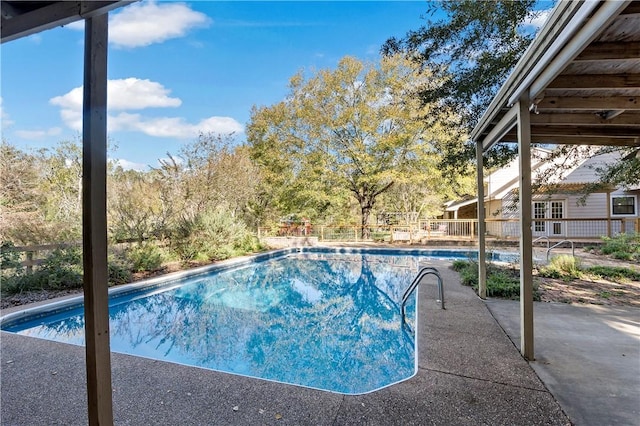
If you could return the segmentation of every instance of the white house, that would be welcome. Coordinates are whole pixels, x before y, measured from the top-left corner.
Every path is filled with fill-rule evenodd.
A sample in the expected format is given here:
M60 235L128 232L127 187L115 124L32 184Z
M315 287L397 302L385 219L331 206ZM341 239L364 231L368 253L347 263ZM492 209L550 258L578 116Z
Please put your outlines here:
M620 156L614 153L600 154L596 152L591 156L567 167L566 158L559 158L551 161L547 160L550 151L538 148L532 150L532 176L534 181L542 175L548 176L549 185L540 187L532 197L533 224L532 225L533 237L574 238L598 238L602 236L638 232L639 221L638 206L640 188L600 188L585 196L585 188L598 181L597 169L617 161L621 161ZM492 173L485 178L485 213L488 235L499 237L519 237L518 184L518 161L516 159L506 166ZM456 219L466 219L477 218L477 198L468 198L445 205L445 218Z

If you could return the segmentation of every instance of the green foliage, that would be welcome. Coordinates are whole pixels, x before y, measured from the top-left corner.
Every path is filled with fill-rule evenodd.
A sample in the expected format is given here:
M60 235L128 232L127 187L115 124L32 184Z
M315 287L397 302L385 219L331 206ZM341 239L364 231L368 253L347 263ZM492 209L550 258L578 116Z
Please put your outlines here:
M38 290L55 290L81 288L83 283L82 260L80 251L76 248L57 249L51 253L39 267L29 274L21 270L15 272L14 274L4 277L2 281L2 293L9 294L19 293L23 291Z
M108 282L109 286L119 285L124 284L130 283L132 277L130 269L127 266L122 260L114 257L110 257L108 261Z
M543 277L561 279L566 281L570 281L574 279L578 279L582 277L581 261L578 258L570 255L560 255L552 257L548 265L544 266L539 269L538 274Z
M640 234L636 233L637 234L620 234L614 237L602 237L603 243L601 250L603 254L612 255L614 258L622 260L640 260Z
M487 296L492 297L518 300L520 293L520 279L518 270L510 267L492 264L488 264L486 281L487 289ZM461 285L471 286L476 291L478 291L478 263L470 260L455 260L451 267L460 274ZM538 290L538 286L534 284L533 297L536 301L540 301L540 294Z
M270 199L270 203L278 209L280 216L296 212L311 218L326 217L352 203L359 210L362 228L368 225L370 215L381 195L389 192L396 183L402 182L412 187L433 183L432 190L437 191L444 188L433 149L434 144L447 145L452 136L435 123L428 123L423 119L434 112L436 105L422 105L415 95L418 88L432 83L432 78L428 70L420 70L413 62L397 57L384 58L380 64L364 63L353 57L341 58L336 70L321 70L309 78L302 73L293 76L290 82L291 92L284 101L269 107L254 108L247 129L247 138L252 158L260 168L263 190Z
M640 271L629 269L631 268L612 266L593 266L585 269L584 272L591 276L606 279L610 281L617 282L640 281Z
M530 26L521 25L532 15L537 13L533 10L536 0L507 0L491 1L460 0L456 1L430 1L427 5L427 13L432 16L438 16L438 20L428 19L427 23L419 28L408 32L403 38L390 38L382 48L383 55L391 55L400 52L418 62L423 68L434 70L434 82L421 90L419 95L424 103L437 103L441 108L430 119L441 124L457 135L456 142L440 146L442 154L440 168L447 171L445 178L465 172L469 164L475 158L474 143L468 143L468 134L473 128L512 69L535 35ZM488 154L486 159L488 168L503 164L513 158L515 152L513 147L498 143ZM449 112L457 112L452 116Z
M492 297L496 297L510 299L519 299L520 291L520 282L519 271L512 269L501 269L497 270L491 270L487 277L487 296ZM539 295L536 299L537 291L534 290L534 300L539 300Z
M176 252L182 261L196 261L200 262L214 260L221 260L261 249L256 237L247 229L245 224L237 220L227 211L223 209L217 209L207 211L192 218L183 218L179 223L172 240Z
M387 232L373 232L372 231L371 236L374 242L388 242L390 237L391 233Z
M478 2L474 0L459 0L454 2L430 1L427 6L427 13L433 16L437 11L439 17L447 15L436 21L430 20L419 29L408 32L403 39L390 38L382 48L383 53L388 54L403 52L417 59L424 66L438 71L444 77L439 85L431 86L420 95L428 102L439 101L448 107L468 113L467 121L471 129L481 114L486 109L497 90L536 34L521 25L531 14L536 0Z
M0 245L0 269L4 271L10 269L17 269L21 268L21 264L20 253L16 252L12 250L15 246L12 242L8 241L3 241Z
M126 257L130 266L131 270L138 272L143 271L154 271L161 267L165 259L163 252L155 243L144 243L136 245L126 252Z

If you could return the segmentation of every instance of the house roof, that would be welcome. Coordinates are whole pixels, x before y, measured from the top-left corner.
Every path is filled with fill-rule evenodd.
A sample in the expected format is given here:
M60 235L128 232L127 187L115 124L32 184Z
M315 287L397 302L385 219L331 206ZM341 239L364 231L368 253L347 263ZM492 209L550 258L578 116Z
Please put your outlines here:
M640 146L640 1L559 1L547 21L532 44L522 57L472 132L471 139L482 144L484 152L498 142L516 142L516 114L512 107L524 94L531 102L531 143L537 143L630 146Z
M465 206L477 203L477 197L473 198L469 198L461 200L452 201L445 203L445 211L456 211Z

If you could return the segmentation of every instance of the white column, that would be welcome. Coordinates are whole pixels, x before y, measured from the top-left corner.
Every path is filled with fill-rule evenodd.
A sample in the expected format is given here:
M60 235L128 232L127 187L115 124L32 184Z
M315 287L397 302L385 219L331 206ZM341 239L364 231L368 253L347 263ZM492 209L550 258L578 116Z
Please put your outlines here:
M531 132L529 106L529 100L523 96L518 103L518 147L519 169L519 195L520 229L521 233L520 242L520 304L521 326L521 352L525 359L534 361L533 294L533 275L532 220L531 160Z
M106 201L107 141L107 61L108 39L108 13L85 19L84 84L83 115L83 143L82 214L85 328L88 407L89 425L108 425L113 424L108 302L107 231Z

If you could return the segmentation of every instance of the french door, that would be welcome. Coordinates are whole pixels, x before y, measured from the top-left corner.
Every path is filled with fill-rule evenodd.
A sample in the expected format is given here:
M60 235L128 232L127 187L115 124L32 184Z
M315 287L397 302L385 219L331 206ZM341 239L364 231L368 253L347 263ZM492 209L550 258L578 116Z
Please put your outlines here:
M563 221L543 220L545 221L535 219L564 219L564 201L537 201L533 203L533 235L538 236L561 236L565 234L564 226L565 226Z

